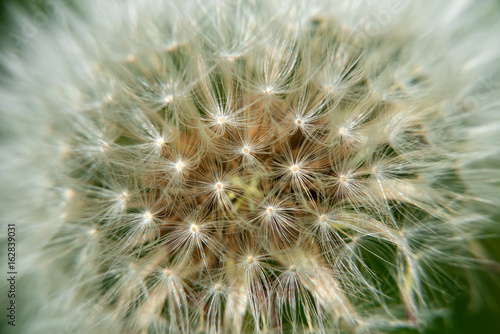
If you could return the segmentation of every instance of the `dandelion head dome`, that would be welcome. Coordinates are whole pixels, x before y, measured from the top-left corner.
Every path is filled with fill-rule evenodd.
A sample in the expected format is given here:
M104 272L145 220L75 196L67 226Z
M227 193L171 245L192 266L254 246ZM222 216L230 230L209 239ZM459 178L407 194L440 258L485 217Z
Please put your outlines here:
M420 330L445 313L454 282L446 267L467 268L489 260L478 238L493 225L487 218L498 212L498 166L500 69L498 5L495 1L441 3L406 0L363 1L274 1L252 0L222 1L100 1L72 2L56 0L29 10L10 8L14 22L0 54L4 77L0 83L1 144L2 220L18 224L19 276L31 295L18 310L26 317L19 326L27 333L373 333L405 328Z

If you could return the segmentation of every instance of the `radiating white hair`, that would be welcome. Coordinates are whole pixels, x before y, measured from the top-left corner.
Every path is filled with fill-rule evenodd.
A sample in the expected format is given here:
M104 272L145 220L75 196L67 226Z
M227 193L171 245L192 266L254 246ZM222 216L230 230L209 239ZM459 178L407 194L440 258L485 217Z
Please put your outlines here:
M499 210L500 84L499 5L490 0L443 2L402 0L350 1L189 0L89 1L68 4L61 0L27 11L12 7L14 25L6 34L0 54L3 76L0 83L1 177L0 208L3 222L17 224L17 259L20 296L18 325L24 333L323 333L364 333L406 328L424 328L433 318L443 316L454 279L446 265L469 269L489 262L477 238L495 225L488 219ZM2 249L6 249L8 240L2 237Z

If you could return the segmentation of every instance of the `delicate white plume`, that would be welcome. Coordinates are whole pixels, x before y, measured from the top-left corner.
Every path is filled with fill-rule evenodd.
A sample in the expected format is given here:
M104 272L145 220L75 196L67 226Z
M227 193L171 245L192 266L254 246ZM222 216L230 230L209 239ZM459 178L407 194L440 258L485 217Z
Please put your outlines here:
M410 327L423 328L435 317L442 316L453 279L444 268L445 264L464 268L488 262L477 239L489 226L488 218L499 209L500 85L499 8L495 1L337 1L192 0L84 1L72 4L56 0L29 12L11 8L17 26L8 31L0 53L3 75L0 85L2 221L18 225L19 280L24 294L19 302L19 326L23 333L367 333Z

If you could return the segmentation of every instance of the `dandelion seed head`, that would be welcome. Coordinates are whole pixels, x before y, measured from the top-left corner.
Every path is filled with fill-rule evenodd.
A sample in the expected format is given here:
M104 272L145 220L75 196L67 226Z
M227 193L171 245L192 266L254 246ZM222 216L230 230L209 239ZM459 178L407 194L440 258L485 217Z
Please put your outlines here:
M22 280L39 279L26 293L40 312L26 322L25 331L61 332L62 323L76 322L79 327L95 333L286 333L383 332L417 327L424 332L436 309L447 307L440 287L448 286L446 267L467 268L492 261L479 258L481 229L494 221L498 192L496 165L499 121L495 112L499 86L483 78L500 74L499 23L481 16L492 11L494 0L454 3L408 0L398 9L384 1L252 1L91 1L59 6L57 15L26 41L25 12L13 11L14 31L0 57L5 76L0 87L1 142L3 199L0 212L8 218L17 217L24 233L19 242L19 253L28 255Z

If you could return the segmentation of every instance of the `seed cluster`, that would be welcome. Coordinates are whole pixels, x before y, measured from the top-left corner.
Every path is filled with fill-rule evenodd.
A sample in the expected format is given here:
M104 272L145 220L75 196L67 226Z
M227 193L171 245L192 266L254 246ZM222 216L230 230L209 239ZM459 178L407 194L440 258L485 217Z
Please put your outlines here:
M234 45L230 48L196 36L161 50L139 52L120 59L104 59L93 71L95 82L81 89L80 110L67 121L73 128L63 152L65 163L64 175L72 186L66 191L67 221L50 246L66 255L68 269L77 273L83 287L93 286L96 308L110 313L134 333L185 332L308 331L327 334L336 329L363 328L375 314L383 320L390 308L390 323L417 327L425 300L424 292L432 288L424 281L431 272L432 254L441 251L440 237L462 233L448 222L463 191L458 178L446 189L440 179L454 174L454 163L427 134L444 116L432 87L432 75L414 63L406 50L383 38L370 40L326 18L317 17L302 25L276 24L267 38L260 38L258 44Z

